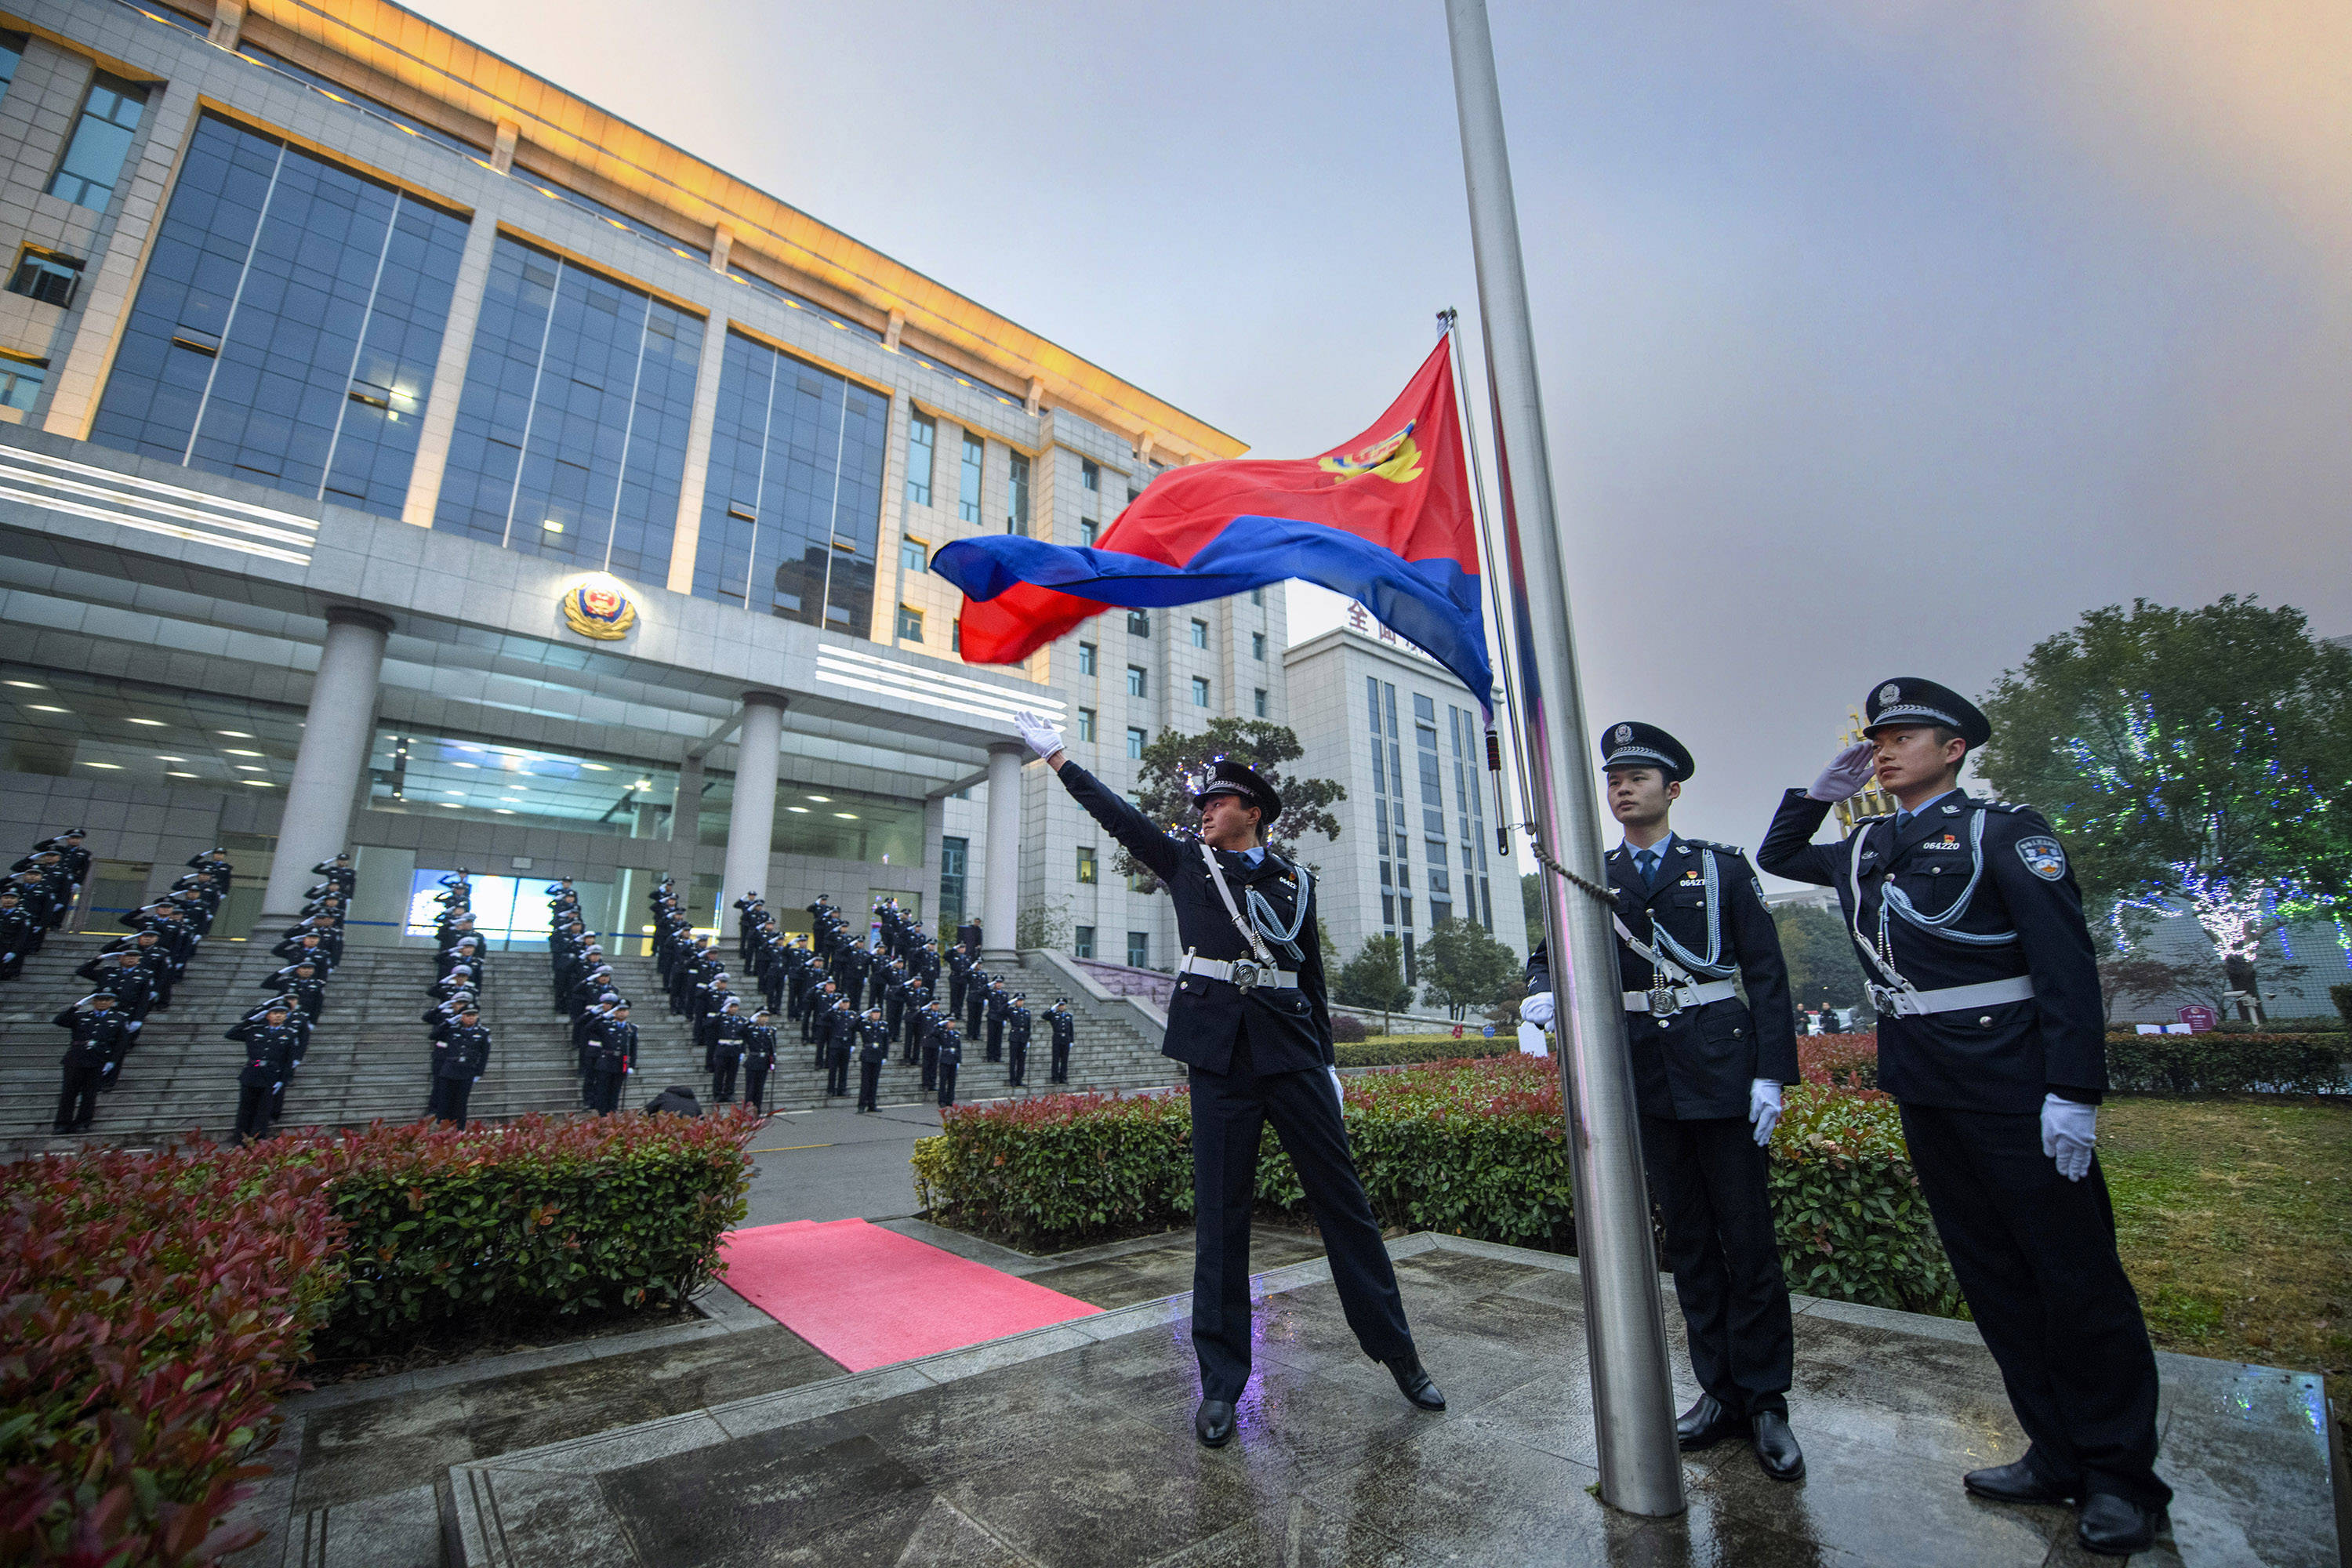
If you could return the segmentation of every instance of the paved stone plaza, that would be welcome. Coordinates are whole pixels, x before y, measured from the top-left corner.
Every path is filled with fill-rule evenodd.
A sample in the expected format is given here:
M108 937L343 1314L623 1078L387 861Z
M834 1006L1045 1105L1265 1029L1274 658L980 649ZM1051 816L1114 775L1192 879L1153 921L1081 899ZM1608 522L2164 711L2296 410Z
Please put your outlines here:
M2095 1563L2073 1545L2071 1512L1986 1505L1961 1492L1961 1471L2016 1458L2020 1442L1990 1362L1966 1324L1801 1299L1794 1418L1808 1452L1809 1478L1797 1487L1769 1482L1741 1444L1687 1458L1690 1512L1679 1521L1636 1521L1599 1503L1574 1260L1421 1234L1391 1244L1423 1355L1452 1403L1444 1415L1413 1412L1354 1346L1310 1237L1263 1232L1259 1357L1233 1447L1202 1451L1188 1428L1197 1387L1181 1286L1191 1237L1180 1235L1034 1261L961 1238L955 1248L1114 1309L1080 1321L853 1376L740 1303L649 1348L619 1341L541 1353L560 1365L417 1373L401 1390L330 1389L296 1405L298 1461L266 1501L282 1535L246 1560L271 1564L662 1565L811 1563L1113 1565L1467 1563L2025 1564ZM2179 1490L2170 1533L2140 1563L2318 1567L2338 1562L2317 1377L2166 1354L2162 1471Z

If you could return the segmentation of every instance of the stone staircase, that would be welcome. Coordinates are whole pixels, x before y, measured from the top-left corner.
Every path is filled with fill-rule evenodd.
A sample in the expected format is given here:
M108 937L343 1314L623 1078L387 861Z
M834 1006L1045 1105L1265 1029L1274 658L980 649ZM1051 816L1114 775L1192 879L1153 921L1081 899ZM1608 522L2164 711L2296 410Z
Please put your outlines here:
M265 993L260 982L281 963L260 944L210 938L199 947L168 1011L152 1012L88 1134L61 1137L50 1133L67 1034L49 1020L89 987L72 974L108 938L54 934L15 982L0 987L0 1152L64 1151L91 1143L142 1146L195 1132L220 1136L234 1123L242 1049L223 1032ZM287 1096L282 1129L418 1120L427 1104L430 1047L421 1016L431 1002L432 957L421 947L350 949L329 984L325 1014ZM1181 1081L1181 1068L1160 1057L1147 1019L1125 1001L1086 996L1083 979L1042 954L1025 954L1019 967L1033 1014L1061 995L1079 1019L1067 1089L1048 1085L1049 1036L1042 1026L1033 1032L1027 1087L1014 1089L978 1042L968 1046L957 1095L964 1102L1068 1091L1134 1091ZM489 1065L470 1097L469 1114L480 1120L581 1110L580 1084L568 1019L555 1011L545 951L527 946L489 955L481 1007L494 1041ZM708 1101L710 1084L684 1018L672 1017L652 958L624 954L611 961L640 1032L639 1070L623 1092L624 1108L638 1108L669 1084L687 1084ZM791 1110L854 1104L854 1096L831 1100L793 1022L781 1023L779 1065L769 1084L769 1110ZM884 1105L923 1101L919 1066L900 1064L895 1051L881 1081Z

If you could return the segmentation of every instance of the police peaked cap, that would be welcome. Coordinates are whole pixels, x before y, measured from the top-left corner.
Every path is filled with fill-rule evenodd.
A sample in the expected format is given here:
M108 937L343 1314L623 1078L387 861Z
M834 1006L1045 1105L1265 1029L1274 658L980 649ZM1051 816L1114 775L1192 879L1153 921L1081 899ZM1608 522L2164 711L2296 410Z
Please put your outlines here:
M1603 770L1617 767L1658 767L1671 783L1685 781L1695 773L1695 763L1688 750L1672 735L1656 726L1636 721L1622 721L1601 731L1599 744Z
M1978 707L1948 688L1921 679L1904 677L1885 680L1873 690L1866 700L1865 736L1877 728L1935 723L1957 731L1971 751L1988 743L1992 729L1990 720Z
M1270 827L1282 810L1282 802L1276 791L1261 774L1244 764L1223 756L1214 759L1210 782L1192 797L1195 807L1218 795L1235 795L1262 811L1261 827Z

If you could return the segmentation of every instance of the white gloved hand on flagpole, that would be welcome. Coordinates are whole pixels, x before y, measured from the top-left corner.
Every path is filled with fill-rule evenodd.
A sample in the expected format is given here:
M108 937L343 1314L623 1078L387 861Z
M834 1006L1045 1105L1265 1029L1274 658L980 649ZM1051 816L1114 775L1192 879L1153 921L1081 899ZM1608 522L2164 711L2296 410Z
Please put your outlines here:
M1064 750L1064 741L1061 730L1055 723L1031 711L1022 710L1015 715L1014 721L1021 737L1040 758L1050 759L1055 752Z
M1555 1013L1555 1001L1552 993L1543 992L1530 994L1523 1000L1520 1008L1520 1016L1523 1021L1541 1028L1550 1026Z

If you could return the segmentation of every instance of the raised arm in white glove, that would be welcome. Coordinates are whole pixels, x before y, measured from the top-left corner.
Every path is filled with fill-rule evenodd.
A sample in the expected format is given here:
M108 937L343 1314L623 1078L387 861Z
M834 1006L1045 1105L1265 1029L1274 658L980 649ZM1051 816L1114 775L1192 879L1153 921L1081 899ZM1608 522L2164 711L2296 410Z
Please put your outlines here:
M1811 799L1835 802L1849 799L1869 784L1874 775L1874 747L1872 742L1863 739L1842 750L1832 760L1806 793Z
M1040 758L1048 759L1064 749L1064 739L1059 727L1051 721L1033 712L1023 710L1015 715L1014 722L1022 738Z
M2041 1116L2042 1149L2067 1180L2080 1182L2087 1173L2095 1144L2095 1106L2068 1100L2054 1094L2046 1094Z
M1520 1007L1520 1016L1523 1021L1541 1028L1550 1026L1555 1014L1555 1000L1551 992L1534 993L1523 999Z
M1759 1147L1769 1146L1772 1132L1782 1111L1782 1088L1777 1080L1758 1079L1751 1081L1749 1120L1754 1126L1754 1140Z

